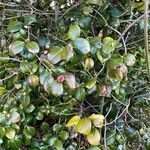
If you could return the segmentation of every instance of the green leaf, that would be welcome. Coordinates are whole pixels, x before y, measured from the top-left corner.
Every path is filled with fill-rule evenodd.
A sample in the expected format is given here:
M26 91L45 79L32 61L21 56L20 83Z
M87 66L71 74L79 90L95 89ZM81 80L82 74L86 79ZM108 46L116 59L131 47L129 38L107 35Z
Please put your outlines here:
M101 38L99 37L93 37L89 39L89 41L91 49L92 54L95 54L97 50L101 48L102 44L101 42Z
M51 92L51 88L54 81L54 77L53 79L52 75L48 75L50 76L47 76L45 80L43 82L43 86L45 91L50 94Z
M89 58L86 58L84 65L84 68L88 70L92 69L94 67L94 63L93 59Z
M68 37L72 40L74 40L80 36L80 27L76 24L74 24L70 26L68 33Z
M15 149L20 149L22 145L22 141L20 137L15 136L15 138L10 141L10 145L12 149L17 150Z
M38 76L33 74L34 75L30 75L28 78L28 80L29 84L33 87L36 87L39 83L39 77Z
M116 46L116 41L114 40L110 37L105 37L103 40L103 44L102 49L104 53L109 53L115 50Z
M43 122L41 126L42 131L44 132L48 132L49 129L50 131L50 126L47 122Z
M68 44L67 46L66 44L66 48L65 46L61 54L61 58L64 60L68 60L67 61L71 59L74 55L73 46L71 44Z
M5 87L0 86L0 96L4 95L7 91Z
M5 134L5 128L4 127L0 127L0 138L2 138Z
M48 142L49 146L53 146L57 138L55 137L50 137L48 140Z
M23 130L23 134L25 135L27 139L30 139L36 135L36 131L35 128L34 128L30 126L25 126Z
M107 132L107 136L106 140L108 145L110 145L114 144L116 139L115 140L116 134L116 132Z
M0 114L0 123L4 123L6 120L5 113L4 115L1 111Z
M79 50L82 54L86 54L90 52L90 44L89 43L86 39L82 38L77 38L74 42L74 44L75 48Z
M85 89L81 87L82 88L78 88L75 93L75 98L81 102L85 100L86 94L86 93Z
M30 103L30 96L28 95L23 95L21 98L21 103L23 107L27 107Z
M14 43L13 41L9 47L10 52L14 55L15 55L21 52L22 51L23 51L25 43L21 41L14 41Z
M95 127L102 128L104 121L104 116L99 114L92 114L89 118L94 125Z
M51 91L54 96L59 96L63 94L63 85L62 84L57 82L58 81L54 81L52 84Z
M91 131L86 137L88 141L91 145L99 145L100 143L100 134L98 130L96 129L92 129Z
M78 132L82 134L87 135L91 132L91 121L87 118L83 118L82 120L81 118L77 124L76 128Z
M33 23L34 22L36 22L36 15L34 14L27 14L24 19L25 19L25 25L29 25Z
M109 63L108 65L110 69L116 69L116 67L122 65L123 63L123 57L122 56L118 54L115 54L110 58Z
M23 23L19 21L13 21L9 23L7 27L7 31L10 32L14 32L19 31L22 27Z
M117 8L113 7L111 10L111 14L113 17L117 17L117 18L121 16L122 14Z
M90 4L102 5L103 4L102 0L87 0L87 3Z
M66 127L74 126L75 125L79 122L80 118L79 116L75 116L71 118L66 125Z
M115 75L116 79L121 81L123 78L124 77L126 76L128 72L128 67L127 69L126 65L122 64L123 65L118 66L115 71Z
M36 42L32 41L31 41L27 43L26 46L27 50L32 53L34 54L38 53L40 49L38 44Z
M63 48L57 47L51 49L50 53L48 53L48 59L52 64L56 64L61 61L61 53L63 50Z
M76 81L76 79L74 75L70 73L66 74L65 74L64 78L65 76L65 82L67 86L71 89L75 89L77 84Z
M39 38L38 41L39 46L41 47L45 47L50 45L50 40L46 38L42 37L44 38Z
M99 61L103 64L109 59L111 55L107 54L107 56L106 54L104 58L101 53L102 53L99 49L96 53L96 55Z
M79 19L77 21L80 26L81 27L85 29L89 29L92 22L92 18L88 16L83 16L79 17Z
M92 89L95 85L96 83L96 79L91 79L86 83L85 87L88 89Z
M137 132L134 128L128 127L127 127L125 131L125 134L128 140L132 141L135 140L138 134Z
M59 132L61 130L62 126L61 124L55 124L53 127L53 131L55 132Z
M58 150L63 150L63 145L61 140L57 139L56 140L54 144L55 149Z
M11 121L12 123L16 123L20 121L20 114L19 113L14 111L14 112L11 113Z
M88 150L102 150L98 147L96 146L92 146L87 149Z
M60 134L60 138L64 141L68 139L69 137L69 133L66 131L61 131Z
M12 139L15 137L15 133L16 133L14 129L10 127L6 127L5 130L5 136L9 139L11 140Z
M49 75L50 77L50 75L47 70L42 67L39 69L39 75L40 73L39 79L40 77L40 82L43 86L45 80Z
M129 53L124 56L124 61L127 66L131 67L135 64L136 60L134 55Z
M36 115L36 119L38 120L42 120L44 116L42 112L39 111Z

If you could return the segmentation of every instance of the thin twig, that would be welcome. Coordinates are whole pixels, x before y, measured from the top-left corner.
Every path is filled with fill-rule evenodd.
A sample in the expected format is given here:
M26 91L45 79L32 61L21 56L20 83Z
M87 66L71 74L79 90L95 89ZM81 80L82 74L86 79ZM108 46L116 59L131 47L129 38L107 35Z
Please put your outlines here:
M144 13L145 11L144 16L144 30L145 44L145 56L147 64L148 74L149 82L150 80L150 65L149 50L149 45L148 41L149 43L148 38L148 24L149 26L148 19L148 14L149 0L146 0L144 1L145 5L145 9Z
M120 36L118 40L117 41L118 44L119 42L122 38L122 37L126 36L125 35L131 27L135 24L145 16L145 14L142 15L131 23L123 32ZM147 13L147 14L150 13L150 9Z

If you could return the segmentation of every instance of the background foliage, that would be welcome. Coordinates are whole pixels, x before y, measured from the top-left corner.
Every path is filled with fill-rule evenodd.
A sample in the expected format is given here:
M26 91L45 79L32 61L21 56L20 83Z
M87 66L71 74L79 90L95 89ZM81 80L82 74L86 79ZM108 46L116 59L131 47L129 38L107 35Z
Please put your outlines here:
M148 80L146 61L144 55L144 2L136 0L59 0L55 1L49 0L1 0L0 5L0 100L0 142L1 148L8 150L28 149L31 150L47 150L51 149L64 150L150 150L150 84Z

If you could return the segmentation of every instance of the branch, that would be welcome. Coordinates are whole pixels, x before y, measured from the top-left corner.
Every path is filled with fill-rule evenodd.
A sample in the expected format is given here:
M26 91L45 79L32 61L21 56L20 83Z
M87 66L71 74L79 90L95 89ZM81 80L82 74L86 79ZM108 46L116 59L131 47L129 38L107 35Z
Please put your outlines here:
M149 51L148 36L148 12L149 0L146 0L144 1L145 7L144 11L145 9L144 13L145 11L144 16L144 32L145 46L145 58L147 62L148 76L150 82L150 64Z

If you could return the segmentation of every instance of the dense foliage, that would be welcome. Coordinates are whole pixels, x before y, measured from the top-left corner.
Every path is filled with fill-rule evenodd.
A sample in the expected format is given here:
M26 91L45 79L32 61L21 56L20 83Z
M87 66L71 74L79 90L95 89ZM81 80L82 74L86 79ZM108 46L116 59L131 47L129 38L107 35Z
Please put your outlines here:
M0 5L0 105L0 148L7 150L48 150L52 149L59 150L150 150L150 85L146 62L144 55L144 2L136 0L61 0L55 1L51 0L1 0Z

